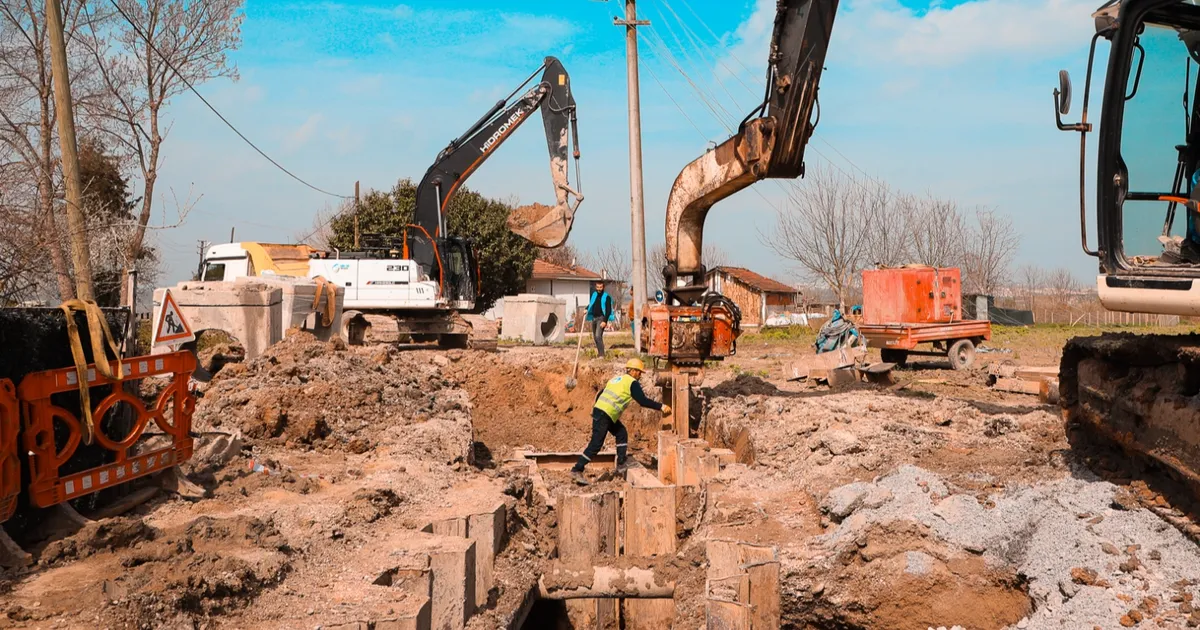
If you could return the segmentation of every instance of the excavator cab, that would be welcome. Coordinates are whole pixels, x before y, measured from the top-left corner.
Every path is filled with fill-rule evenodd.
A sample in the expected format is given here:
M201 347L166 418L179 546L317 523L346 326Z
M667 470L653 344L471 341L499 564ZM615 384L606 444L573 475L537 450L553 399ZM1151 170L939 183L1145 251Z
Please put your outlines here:
M1083 250L1099 260L1098 292L1102 303L1110 310L1185 315L1200 314L1200 257L1200 189L1200 113L1196 97L1200 84L1200 6L1187 0L1112 0L1094 13L1096 32L1092 39L1080 122L1065 125L1061 119L1071 111L1071 81L1066 71L1060 72L1060 86L1054 92L1058 128L1080 134L1080 212ZM1102 40L1109 45L1108 67L1103 89L1096 171L1096 248L1090 246L1085 184L1087 135L1094 130L1087 118L1094 59Z

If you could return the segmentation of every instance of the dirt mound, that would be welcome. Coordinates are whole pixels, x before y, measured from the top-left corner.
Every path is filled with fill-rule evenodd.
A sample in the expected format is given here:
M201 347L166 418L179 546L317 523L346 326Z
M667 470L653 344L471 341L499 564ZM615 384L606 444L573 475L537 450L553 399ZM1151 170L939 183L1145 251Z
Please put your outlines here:
M753 450L756 461L782 471L812 492L823 492L839 484L880 474L905 461L916 461L933 470L953 475L960 483L971 484L970 478L984 473L1007 479L1036 479L1063 475L1061 451L1066 445L1059 418L1043 408L1021 408L979 405L952 399L930 399L873 392L854 392L819 395L762 396L758 395L710 399L705 424L720 427L732 435L741 427L753 433Z
M235 427L253 444L280 444L295 448L326 448L361 453L376 447L380 431L399 428L411 438L405 442L415 454L450 461L470 459L470 427L465 393L452 389L429 358L418 353L405 353L389 347L348 348L339 341L322 343L306 332L290 331L288 338L268 349L261 357L247 363L230 365L219 373L198 404L195 419L198 427Z
M46 546L39 559L39 563L45 565L53 565L67 561L87 557L103 551L111 551L126 548L140 541L154 539L157 531L138 518L113 518L88 523L81 530L70 537L53 541Z
M896 629L957 626L966 628L1001 629L1017 623L1031 611L1031 603L1026 584L1012 569L990 569L983 558L946 547L915 524L895 523L871 528L857 538L844 540L832 551L836 560L805 577L812 578L811 587L797 589L799 576L791 576L784 591L784 625L793 624L799 627L819 627Z
M770 396L780 394L779 389L774 385L758 377L743 373L727 381L721 383L705 392L707 396L714 397L731 398L739 396L754 395L763 395Z
M182 530L131 550L121 559L126 571L114 581L109 598L113 600L127 599L128 607L114 613L118 619L150 624L155 627L181 615L188 617L206 617L244 606L265 588L280 582L288 572L291 564L287 542L271 522L244 516L223 519L203 516L185 525Z
M390 489L378 488L376 489L361 489L355 492L350 502L346 505L344 519L348 524L353 525L373 522L391 514L393 508L398 506L403 502L403 498Z
M540 450L582 450L590 434L590 412L597 394L610 376L606 371L580 364L577 387L568 392L564 381L571 371L571 363L564 361L524 361L521 354L509 353L499 354L472 352L460 360L450 362L445 373L469 392L476 438L494 451L534 445Z

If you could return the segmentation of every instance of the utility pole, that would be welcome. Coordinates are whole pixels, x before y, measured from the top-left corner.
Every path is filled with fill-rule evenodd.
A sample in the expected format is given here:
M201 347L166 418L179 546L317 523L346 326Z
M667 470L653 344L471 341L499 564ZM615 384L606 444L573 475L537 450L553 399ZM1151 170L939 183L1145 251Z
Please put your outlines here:
M355 185L354 229L354 249L358 252L360 245L359 213L360 207L360 182L356 180Z
M86 301L93 301L94 297L86 221L82 209L82 188L80 179L76 135L69 78L62 13L59 0L46 0L45 8L50 47L55 106L57 115L65 194L67 222L73 270L75 275L76 298Z
M209 242L205 240L198 240L198 253L199 257L196 277L198 281L203 280L204 258Z
M633 259L633 289L634 315L631 322L635 351L642 352L641 343L639 310L647 302L646 285L647 281L641 134L637 27L650 25L649 20L636 20L636 0L625 0L625 19L614 18L614 25L626 27L627 79L629 130L632 253Z

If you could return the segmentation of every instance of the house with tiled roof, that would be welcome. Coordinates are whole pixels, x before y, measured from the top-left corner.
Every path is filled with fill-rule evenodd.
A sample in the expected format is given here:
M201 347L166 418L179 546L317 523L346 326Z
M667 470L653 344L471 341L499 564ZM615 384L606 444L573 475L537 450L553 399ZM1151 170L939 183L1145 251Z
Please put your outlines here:
M797 288L759 274L741 267L721 266L709 270L706 276L707 285L712 290L733 300L742 311L742 326L759 327L774 314L796 311L800 307L801 293Z

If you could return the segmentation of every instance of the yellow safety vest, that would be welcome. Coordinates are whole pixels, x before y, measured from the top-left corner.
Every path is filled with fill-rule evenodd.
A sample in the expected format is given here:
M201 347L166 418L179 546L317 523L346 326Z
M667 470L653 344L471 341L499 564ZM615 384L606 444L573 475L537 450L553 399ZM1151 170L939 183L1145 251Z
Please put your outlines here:
M614 422L618 421L623 412L632 401L631 387L636 381L630 374L622 374L610 380L593 407L605 412Z

